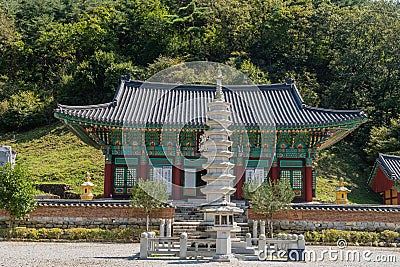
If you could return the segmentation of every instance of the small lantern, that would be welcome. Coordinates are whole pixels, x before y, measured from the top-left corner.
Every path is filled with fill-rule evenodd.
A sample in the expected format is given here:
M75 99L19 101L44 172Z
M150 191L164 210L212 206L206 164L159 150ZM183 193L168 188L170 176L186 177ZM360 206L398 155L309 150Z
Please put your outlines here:
M347 194L348 193L352 191L348 189L344 186L344 180L345 179L341 178L339 180L339 186L335 188L336 196L336 204L346 204L348 203Z
M82 183L81 186L82 191L81 198L83 200L91 200L93 199L93 195L92 190L95 186L94 184L90 182L90 174L88 171L86 174L86 182Z

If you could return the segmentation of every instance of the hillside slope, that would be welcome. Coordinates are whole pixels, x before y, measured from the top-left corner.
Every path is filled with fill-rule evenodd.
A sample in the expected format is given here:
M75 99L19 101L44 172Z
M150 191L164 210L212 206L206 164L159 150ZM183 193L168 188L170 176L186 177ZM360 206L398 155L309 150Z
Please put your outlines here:
M325 202L334 202L335 198L335 194L334 191L339 182L339 178L343 177L345 181L345 186L351 190L351 191L348 195L349 202L354 203L366 204L369 203L381 203L380 197L368 187L367 182L373 166L368 166L362 158L357 154L356 150L352 144L342 140L338 144L320 152L315 163L317 179L317 192L315 200Z
M91 172L92 182L97 186L94 190L95 194L103 194L103 175L104 157L101 152L85 144L63 126L59 122L51 125L37 128L27 132L11 133L0 136L0 145L10 145L17 153L17 163L22 164L27 167L31 174L32 180L38 183L65 183L74 187L74 192L79 193L80 189L79 185L84 181L87 171Z

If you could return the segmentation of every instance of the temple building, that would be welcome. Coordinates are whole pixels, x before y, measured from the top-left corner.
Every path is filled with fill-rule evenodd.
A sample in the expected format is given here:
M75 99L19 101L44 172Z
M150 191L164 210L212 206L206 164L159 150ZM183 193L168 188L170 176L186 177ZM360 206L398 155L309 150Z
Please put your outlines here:
M392 205L398 205L400 202L400 192L399 194L400 186L400 156L389 155L383 154L379 154L379 156L375 163L373 170L368 181L369 185L373 191L381 194L382 196L383 204Z
M135 182L140 177L146 179L161 179L167 182L171 199L176 200L204 199L205 195L200 190L206 183L200 178L207 173L202 166L207 160L201 157L204 131L208 129L206 123L207 103L214 100L216 85L185 85L143 82L131 80L128 76L124 76L112 102L97 105L79 106L58 105L55 111L55 116L64 122L70 130L87 144L102 150L105 156L104 179L104 197L121 198L128 198ZM315 195L316 180L312 164L317 152L339 141L367 120L366 114L359 110L333 110L310 107L305 104L293 80L288 78L285 83L253 86L244 85L222 86L223 99L231 104L232 122L228 129L232 131L230 139L233 143L231 147L233 154L230 160L235 166L232 171L236 178L235 185L236 191L232 199L242 199L242 184L249 179L266 180L289 179L296 196L295 201L311 201Z

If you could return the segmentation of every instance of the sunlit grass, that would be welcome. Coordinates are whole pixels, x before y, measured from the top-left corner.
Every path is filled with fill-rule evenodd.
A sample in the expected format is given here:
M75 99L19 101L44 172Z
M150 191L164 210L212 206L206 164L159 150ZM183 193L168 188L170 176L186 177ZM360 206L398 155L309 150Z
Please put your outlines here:
M101 151L87 145L60 124L51 124L53 125L37 128L30 131L15 133L10 133L0 137L0 145L10 145L17 153L17 163L21 164L27 167L31 174L31 179L37 183L64 183L73 186L73 192L80 193L80 184L85 181L87 170L91 173L92 182L98 186L94 190L95 194L103 194L103 174L104 158Z

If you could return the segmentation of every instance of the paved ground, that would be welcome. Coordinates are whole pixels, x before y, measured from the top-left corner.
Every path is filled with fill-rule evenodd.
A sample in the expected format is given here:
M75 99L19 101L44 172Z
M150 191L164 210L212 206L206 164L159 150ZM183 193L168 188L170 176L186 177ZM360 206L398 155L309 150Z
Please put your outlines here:
M196 266L287 266L366 266L400 266L400 248L392 248L356 247L348 247L341 250L335 247L309 246L306 248L310 254L306 254L307 262L278 262L238 261L230 263L221 263L209 262L205 260L198 261L194 260L181 261L177 260L140 260L137 258L139 250L139 244L83 243L34 242L0 242L0 266L75 266L114 266L123 267L128 266L132 267L141 266L185 266L189 265ZM309 257L315 252L315 256Z

